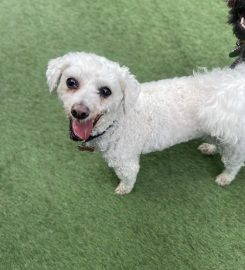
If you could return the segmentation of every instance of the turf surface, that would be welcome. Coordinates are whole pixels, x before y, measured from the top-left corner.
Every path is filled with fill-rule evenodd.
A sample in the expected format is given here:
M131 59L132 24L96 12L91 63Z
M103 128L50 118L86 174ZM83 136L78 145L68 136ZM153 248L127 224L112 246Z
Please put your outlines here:
M228 54L235 41L230 28L226 25L227 10L223 1L169 0L120 0L116 1L102 0L65 0L61 1L1 0L0 5L0 76L1 80L0 101L0 140L1 144L0 165L0 270L116 269L152 269L186 270L195 269L236 270L245 269L245 193L244 170L240 172L236 180L230 187L222 188L215 185L214 178L223 168L219 157L204 157L197 152L198 140L176 146L163 152L153 153L141 158L141 168L134 193L124 197L119 197L112 193L118 181L116 176L97 153L81 153L76 150L76 144L70 141L67 135L68 125L62 108L56 98L48 93L45 76L47 60L71 51L89 51L98 53L128 66L141 82L189 74L198 66L210 68L229 64Z

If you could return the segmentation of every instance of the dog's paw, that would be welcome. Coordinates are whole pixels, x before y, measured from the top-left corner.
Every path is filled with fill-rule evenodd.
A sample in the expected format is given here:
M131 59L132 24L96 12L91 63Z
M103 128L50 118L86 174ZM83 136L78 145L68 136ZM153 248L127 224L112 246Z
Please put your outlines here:
M216 153L216 149L217 150L215 145L206 143L201 144L198 148L198 149L202 154L207 155L214 155Z
M115 190L115 193L119 195L125 195L131 192L131 191L133 187L126 185L124 185L126 184L121 182L117 187Z
M218 185L222 186L229 185L232 181L233 180L232 177L231 177L226 173L225 172L221 173L221 174L217 176L215 181Z

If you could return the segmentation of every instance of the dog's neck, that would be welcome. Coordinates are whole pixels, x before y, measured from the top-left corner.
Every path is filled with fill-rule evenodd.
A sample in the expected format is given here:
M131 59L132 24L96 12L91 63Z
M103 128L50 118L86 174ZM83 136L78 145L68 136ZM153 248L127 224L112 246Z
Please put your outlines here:
M86 141L82 142L82 144L78 146L78 149L81 151L87 151L92 152L96 149L92 146L89 146L86 144L98 138L103 136L107 131L113 127L114 123L112 124L111 125L107 127L107 129L102 132L95 135L90 135L88 139Z
M105 125L100 126L100 128L96 130L94 134L92 133L86 141L82 141L78 148L81 151L86 151L93 152L95 149L100 150L101 150L100 142L103 141L104 138L113 133L113 132L118 124L118 120L112 120L110 125L104 126ZM106 146L103 142L103 146L105 147Z
M113 127L114 123L114 121L112 124L108 126L105 130L95 135L90 135L89 138L84 142L86 143L100 137L106 133L109 129Z

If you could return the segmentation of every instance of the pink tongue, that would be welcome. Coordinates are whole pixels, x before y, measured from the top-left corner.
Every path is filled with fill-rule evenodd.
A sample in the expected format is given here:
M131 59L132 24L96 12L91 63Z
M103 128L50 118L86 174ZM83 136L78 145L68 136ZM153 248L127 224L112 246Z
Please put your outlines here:
M93 126L93 120L83 121L85 122L80 122L76 120L73 120L72 122L72 126L74 134L78 137L83 140L87 140L92 132Z

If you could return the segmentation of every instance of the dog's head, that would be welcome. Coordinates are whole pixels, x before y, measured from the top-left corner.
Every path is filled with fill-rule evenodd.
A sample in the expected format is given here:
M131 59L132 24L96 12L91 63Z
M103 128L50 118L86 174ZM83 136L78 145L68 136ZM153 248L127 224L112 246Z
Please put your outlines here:
M70 53L49 61L46 75L50 91L52 92L56 90L60 99L63 102L65 110L70 120L70 130L71 138L75 140L82 140L86 141L90 135L95 135L103 131L123 114L127 117L127 113L132 109L138 97L140 90L139 84L126 67L122 67L118 64L103 57L88 53Z
M233 25L233 31L234 33L238 39L243 40L245 39L245 0L227 0L227 3L230 8L229 16L229 20L228 22Z

